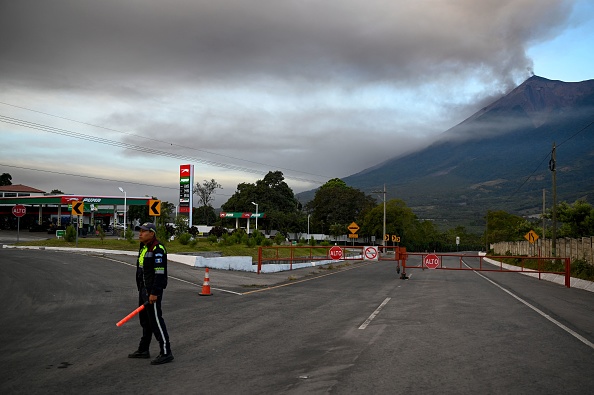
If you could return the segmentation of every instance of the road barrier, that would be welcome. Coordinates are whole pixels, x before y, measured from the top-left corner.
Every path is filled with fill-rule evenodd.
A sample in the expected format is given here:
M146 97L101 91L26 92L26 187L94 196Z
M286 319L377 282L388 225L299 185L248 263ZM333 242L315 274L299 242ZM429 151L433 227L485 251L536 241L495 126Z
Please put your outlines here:
M543 274L554 274L564 276L565 286L570 289L570 258L546 257L504 256L470 255L464 254L415 253L405 253L406 258L402 261L403 271L407 269L452 270L458 270L492 272L521 273L534 275L541 279ZM444 258L448 258L446 263L444 265ZM452 257L458 259L451 260Z

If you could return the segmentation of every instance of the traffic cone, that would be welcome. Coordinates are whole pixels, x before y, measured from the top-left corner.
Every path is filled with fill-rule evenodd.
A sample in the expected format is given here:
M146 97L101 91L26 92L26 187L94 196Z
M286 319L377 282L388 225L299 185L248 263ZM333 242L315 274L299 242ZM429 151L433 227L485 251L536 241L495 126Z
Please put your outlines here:
M198 294L201 296L211 296L212 294L210 289L209 278L209 270L208 266L205 270L204 283L203 281L202 291Z

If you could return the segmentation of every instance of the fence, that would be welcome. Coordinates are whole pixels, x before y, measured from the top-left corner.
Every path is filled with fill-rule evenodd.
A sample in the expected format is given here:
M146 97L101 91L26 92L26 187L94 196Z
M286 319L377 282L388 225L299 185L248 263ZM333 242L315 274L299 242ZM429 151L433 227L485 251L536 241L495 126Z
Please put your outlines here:
M495 254L506 255L547 256L553 256L552 249L552 239L538 239L533 245L527 241L505 242L490 244ZM556 248L556 256L562 258L570 258L570 260L582 259L586 260L589 264L594 264L594 237L584 237L579 239L562 238L557 239Z

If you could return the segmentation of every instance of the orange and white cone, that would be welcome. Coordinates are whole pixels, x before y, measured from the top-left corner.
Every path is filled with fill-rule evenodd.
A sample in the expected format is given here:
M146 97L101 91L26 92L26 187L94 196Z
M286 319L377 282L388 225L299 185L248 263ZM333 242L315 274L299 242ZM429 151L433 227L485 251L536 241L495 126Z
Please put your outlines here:
M209 276L209 270L208 266L205 270L204 283L203 281L202 291L198 294L201 296L211 296L212 294L210 289Z

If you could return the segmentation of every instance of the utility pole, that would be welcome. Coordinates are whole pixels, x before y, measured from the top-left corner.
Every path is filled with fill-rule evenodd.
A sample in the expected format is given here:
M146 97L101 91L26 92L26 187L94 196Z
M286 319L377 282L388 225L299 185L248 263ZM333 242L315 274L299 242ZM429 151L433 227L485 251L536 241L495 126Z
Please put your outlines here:
M384 184L383 191L371 191L374 193L383 193L383 229L382 242L382 246L385 247L386 245L385 234L386 236L386 187L384 182Z
M488 224L489 214L489 210L487 210L486 216L485 235L485 252L487 253L489 252L488 233Z
M543 196L542 218L542 237L541 246L544 252L546 238L545 237L546 234L545 229L545 221L546 205L545 201L546 197L546 191L543 187L542 197Z
M551 158L549 162L549 168L552 173L552 194L553 200L552 223L552 256L556 256L556 229L557 225L556 220L557 202L556 183L556 147L555 142L553 142L552 149Z

